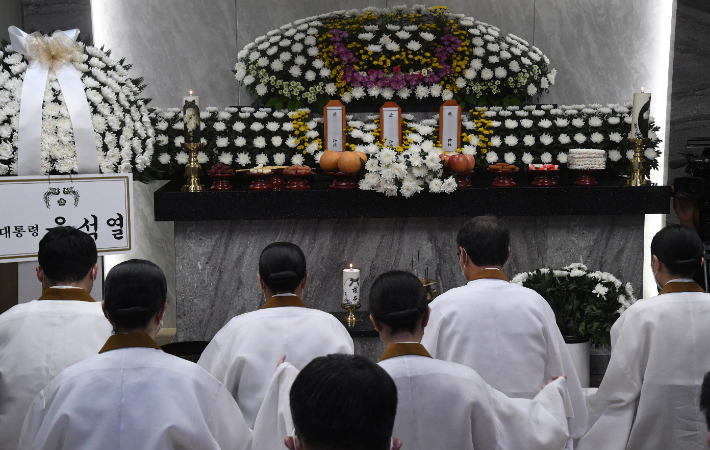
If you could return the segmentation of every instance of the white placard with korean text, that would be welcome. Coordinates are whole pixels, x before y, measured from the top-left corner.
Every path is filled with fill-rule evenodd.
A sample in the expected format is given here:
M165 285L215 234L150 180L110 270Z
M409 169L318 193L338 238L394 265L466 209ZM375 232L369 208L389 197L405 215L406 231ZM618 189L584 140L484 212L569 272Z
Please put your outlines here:
M133 203L132 174L56 176L47 177L35 176L0 177L0 259L0 263L36 260L39 242L49 228L63 225L77 228L94 238L100 256L133 251L132 239L133 231Z
M327 128L326 149L332 151L342 152L344 147L343 138L343 107L327 107Z
M459 144L460 134L460 129L459 125L460 121L460 106L443 106L443 115L441 119L442 138L441 139L442 150L446 152L456 152Z
M393 107L384 107L382 110L382 128L383 144L389 147L399 147L401 144L400 140L401 128L401 119L399 116L399 108Z

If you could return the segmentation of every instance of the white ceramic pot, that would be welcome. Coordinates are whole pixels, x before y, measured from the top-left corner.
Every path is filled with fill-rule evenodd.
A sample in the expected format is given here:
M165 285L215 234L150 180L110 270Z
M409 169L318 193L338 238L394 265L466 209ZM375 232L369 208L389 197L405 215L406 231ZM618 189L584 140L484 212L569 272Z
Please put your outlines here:
M572 341L579 341L579 339L566 339L566 345L572 360L582 388L588 388L590 384L590 341L588 340L581 342L569 342Z

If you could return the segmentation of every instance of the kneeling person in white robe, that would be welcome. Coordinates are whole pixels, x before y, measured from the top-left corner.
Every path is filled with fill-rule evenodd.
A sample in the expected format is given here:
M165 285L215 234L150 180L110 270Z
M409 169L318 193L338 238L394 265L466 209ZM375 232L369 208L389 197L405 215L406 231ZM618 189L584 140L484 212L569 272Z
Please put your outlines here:
M387 348L379 363L393 378L397 387L399 401L393 434L402 440L404 448L425 450L444 449L470 450L477 449L563 449L569 438L567 423L569 404L566 393L566 379L560 377L548 384L536 395L534 400L510 398L488 385L474 370L459 364L433 359L420 343L430 314L424 288L416 276L408 272L394 271L382 274L374 282L370 292L370 308L372 320Z
M329 313L307 308L302 298L308 278L305 256L299 247L292 243L278 242L269 245L262 251L259 263L258 278L266 299L263 309L239 315L228 322L215 336L200 357L198 363L224 384L238 403L249 426L253 427L270 381L276 370L276 363L283 354L287 355L289 362L300 370L315 357L333 353L353 354L354 350L353 342L343 324Z
M586 431L587 417L584 395L572 361L556 322L554 313L546 300L533 290L510 283L502 270L510 255L510 234L507 223L491 215L473 218L459 230L457 237L461 267L468 284L449 290L431 302L431 316L422 343L433 358L463 364L473 369L489 384L509 397L532 399L537 395L541 386L554 376L563 374L567 376L567 387L574 417L570 419L569 427L572 438L578 438Z
M96 354L111 334L111 326L104 316L99 302L95 302L90 294L98 272L96 246L94 240L84 232L68 226L52 228L43 236L39 243L37 277L42 286L42 294L39 299L17 305L0 315L0 449L16 449L20 436L23 420L34 398L54 377L67 367Z
M160 329L166 305L167 286L163 272L155 265L145 260L130 260L113 267L106 280L104 309L116 333L107 340L100 353L64 370L37 395L25 417L19 449L162 449L250 449L252 436L235 401L221 383L197 365L164 353L153 340Z
M658 232L651 242L652 265L655 278L662 289L657 297L637 301L621 314L611 329L612 354L609 364L599 389L587 397L589 417L589 429L575 447L582 450L663 449L678 450L704 448L708 430L703 416L698 409L697 396L705 374L710 368L710 297L692 278L695 271L701 269L704 251L702 242L695 232L685 226L671 225Z

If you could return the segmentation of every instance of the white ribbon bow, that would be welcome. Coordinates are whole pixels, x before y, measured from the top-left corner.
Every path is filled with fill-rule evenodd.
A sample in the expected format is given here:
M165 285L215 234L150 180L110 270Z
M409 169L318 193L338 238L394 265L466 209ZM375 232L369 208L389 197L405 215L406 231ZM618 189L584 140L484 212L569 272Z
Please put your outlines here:
M62 90L73 128L78 168L78 172L84 174L99 173L99 165L91 113L80 74L71 63L79 54L76 42L80 30L57 31L50 37L34 33L30 35L14 26L8 28L13 49L27 58L29 62L24 79L20 102L18 157L18 175L41 175L41 144L43 99L49 71L54 70Z

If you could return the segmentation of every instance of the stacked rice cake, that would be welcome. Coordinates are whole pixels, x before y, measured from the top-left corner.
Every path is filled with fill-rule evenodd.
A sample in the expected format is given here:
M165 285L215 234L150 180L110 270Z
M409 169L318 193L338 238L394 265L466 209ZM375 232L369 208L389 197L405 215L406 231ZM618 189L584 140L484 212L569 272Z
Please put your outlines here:
M590 149L572 149L569 151L567 164L569 169L576 170L601 170L605 169L606 153L604 150Z

